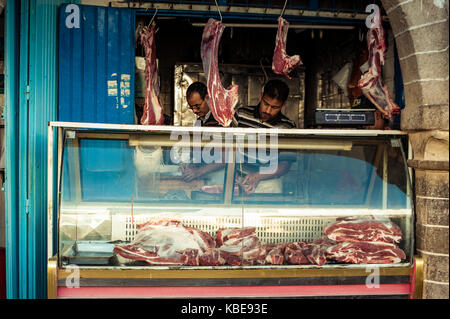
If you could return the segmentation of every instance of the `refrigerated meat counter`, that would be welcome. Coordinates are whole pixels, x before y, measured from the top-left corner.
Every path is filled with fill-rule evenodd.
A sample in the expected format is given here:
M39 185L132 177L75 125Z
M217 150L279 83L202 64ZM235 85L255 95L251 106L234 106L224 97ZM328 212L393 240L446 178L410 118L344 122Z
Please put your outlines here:
M411 298L418 295L416 282L421 276L420 260L414 256L414 210L409 170L406 164L408 149L407 135L400 131L213 128L50 122L48 146L48 298L93 297L97 298L256 297L386 297Z

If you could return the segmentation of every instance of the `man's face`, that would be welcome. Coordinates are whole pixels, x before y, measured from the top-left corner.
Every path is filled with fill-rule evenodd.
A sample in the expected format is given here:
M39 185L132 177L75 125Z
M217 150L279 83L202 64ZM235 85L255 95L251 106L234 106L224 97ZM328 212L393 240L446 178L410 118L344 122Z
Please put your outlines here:
M277 116L284 106L285 103L280 101L275 98L271 98L266 95L262 95L261 98L259 112L261 118L263 122L266 122L272 119L276 116Z
M197 117L204 117L209 111L209 107L206 100L208 96L205 96L205 99L201 99L200 94L197 92L193 92L190 97L187 98L187 102L192 111L194 112Z

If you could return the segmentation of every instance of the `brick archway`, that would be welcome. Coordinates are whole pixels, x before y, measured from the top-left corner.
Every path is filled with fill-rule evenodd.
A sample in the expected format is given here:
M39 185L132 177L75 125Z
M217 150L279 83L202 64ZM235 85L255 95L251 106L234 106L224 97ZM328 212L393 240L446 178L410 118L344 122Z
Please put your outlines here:
M404 86L405 108L402 113L401 129L408 132L413 150L413 159L407 163L414 169L416 190L415 196L416 206L416 252L424 258L424 275L423 298L449 298L449 49L448 0L381 0L388 15L398 50Z

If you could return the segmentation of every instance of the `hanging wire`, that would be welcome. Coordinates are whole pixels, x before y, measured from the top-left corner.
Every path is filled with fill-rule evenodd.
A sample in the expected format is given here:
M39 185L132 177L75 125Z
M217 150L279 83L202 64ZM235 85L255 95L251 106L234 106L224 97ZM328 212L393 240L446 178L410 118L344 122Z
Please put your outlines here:
M149 27L150 27L154 20L158 11L158 6L156 6L156 10L148 26Z
M220 18L221 23L222 21L222 17L220 9L218 5L217 0L215 0L215 2Z
M281 17L282 17L285 11L288 0L286 0L281 13L280 16Z

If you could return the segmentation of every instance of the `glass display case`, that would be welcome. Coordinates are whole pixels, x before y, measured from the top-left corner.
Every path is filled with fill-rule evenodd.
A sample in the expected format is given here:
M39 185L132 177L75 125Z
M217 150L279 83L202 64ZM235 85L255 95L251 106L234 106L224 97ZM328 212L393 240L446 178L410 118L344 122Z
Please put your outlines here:
M49 231L49 241L56 244L48 249L51 257L56 250L58 266L62 268L72 265L110 269L143 269L152 268L172 270L195 269L264 269L311 268L332 269L338 267L360 268L372 264L382 267L411 267L413 260L414 217L409 173L406 163L407 136L399 131L330 130L298 130L180 127L148 127L129 125L78 125L67 123L57 125L50 147L49 165L53 166L49 192L49 225L55 225L55 236Z

